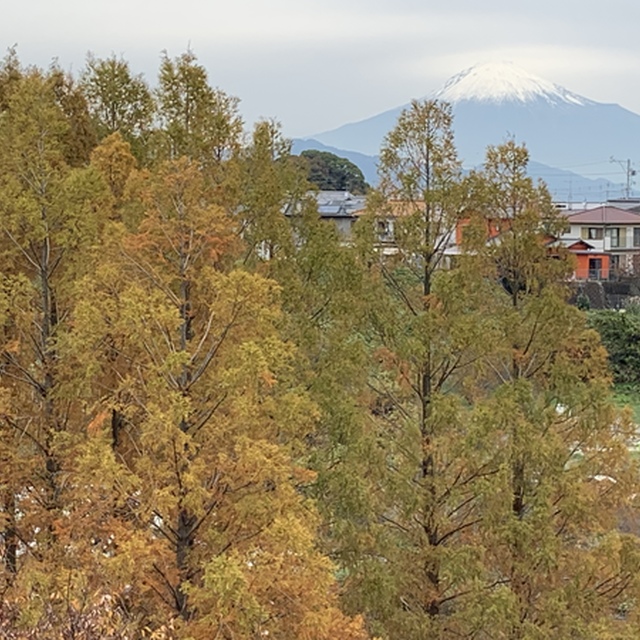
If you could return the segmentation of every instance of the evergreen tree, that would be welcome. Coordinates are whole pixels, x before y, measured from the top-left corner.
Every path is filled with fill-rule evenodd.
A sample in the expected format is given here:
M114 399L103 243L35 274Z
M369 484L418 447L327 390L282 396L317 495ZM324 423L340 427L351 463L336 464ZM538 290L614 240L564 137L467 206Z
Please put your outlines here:
M369 187L360 169L348 159L339 157L332 153L314 150L305 150L300 155L308 163L308 180L320 190L337 190L348 191L354 194L365 194Z

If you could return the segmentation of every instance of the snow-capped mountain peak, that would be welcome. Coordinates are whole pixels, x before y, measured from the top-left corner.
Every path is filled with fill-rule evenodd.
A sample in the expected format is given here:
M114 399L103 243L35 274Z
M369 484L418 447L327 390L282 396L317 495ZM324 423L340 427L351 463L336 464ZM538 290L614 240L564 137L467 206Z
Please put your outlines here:
M437 99L455 103L467 100L492 103L515 102L523 103L542 100L552 104L560 104L564 103L582 106L591 103L591 101L569 91L558 85L533 75L509 62L478 64L451 77L440 90L434 94Z

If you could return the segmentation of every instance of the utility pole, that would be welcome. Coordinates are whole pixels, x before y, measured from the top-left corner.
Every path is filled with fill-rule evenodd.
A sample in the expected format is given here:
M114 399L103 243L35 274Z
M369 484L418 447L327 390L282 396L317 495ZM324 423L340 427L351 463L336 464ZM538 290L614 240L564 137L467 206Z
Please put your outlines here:
M626 178L625 197L627 200L630 198L631 188L634 182L632 179L636 174L636 170L632 168L630 159L626 159L626 163L611 156L610 161L611 162L619 164L626 174Z

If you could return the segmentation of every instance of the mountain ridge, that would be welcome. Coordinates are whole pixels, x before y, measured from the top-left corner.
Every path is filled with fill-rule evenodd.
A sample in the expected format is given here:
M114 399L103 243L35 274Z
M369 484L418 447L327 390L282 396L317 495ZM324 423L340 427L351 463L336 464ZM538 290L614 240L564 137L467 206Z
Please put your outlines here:
M579 95L560 86L532 75L510 64L501 63L490 65L475 65L451 77L439 90L431 92L430 97L452 97L453 125L457 149L465 166L472 167L482 163L487 145L501 143L510 137L526 145L533 160L552 167L568 168L587 163L601 165L599 177L606 178L611 171L608 160L612 157L635 160L640 151L640 115L613 103L601 103ZM394 127L399 114L408 103L362 120L344 125L332 130L305 136L329 147L368 156L377 156L384 135Z
M529 164L529 174L533 180L543 180L556 200L571 202L599 202L607 200L611 196L621 194L624 186L602 178L590 179L574 172L553 167L532 160ZM367 182L373 186L378 182L377 165L378 158L325 145L313 139L293 139L292 144L292 153L298 155L303 151L310 149L329 152L348 159L360 168Z

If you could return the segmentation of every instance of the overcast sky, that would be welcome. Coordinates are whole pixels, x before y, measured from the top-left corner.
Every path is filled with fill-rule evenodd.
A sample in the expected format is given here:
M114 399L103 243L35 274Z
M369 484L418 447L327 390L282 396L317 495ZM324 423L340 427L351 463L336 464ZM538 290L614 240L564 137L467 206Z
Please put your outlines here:
M55 57L63 68L76 72L82 69L88 50L100 58L115 54L128 60L133 71L144 74L153 85L162 49L173 57L190 48L209 72L212 84L241 99L241 111L249 124L262 116L278 119L289 136L309 135L362 119L431 93L457 72L480 62L512 61L528 71L601 103L613 101L640 114L640 1L539 0L535 3L518 0L215 0L3 0L0 21L0 43L4 49L16 43L22 62L46 67Z

